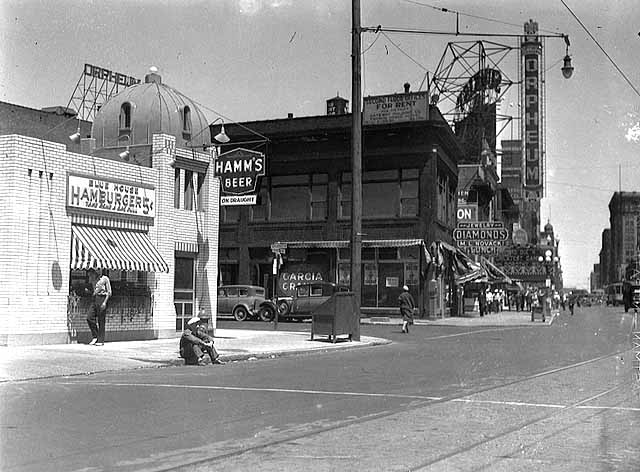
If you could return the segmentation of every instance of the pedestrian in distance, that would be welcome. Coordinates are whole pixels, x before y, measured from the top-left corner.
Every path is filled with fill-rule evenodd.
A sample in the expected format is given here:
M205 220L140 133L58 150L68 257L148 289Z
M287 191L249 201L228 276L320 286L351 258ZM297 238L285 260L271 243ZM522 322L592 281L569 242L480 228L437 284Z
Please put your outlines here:
M194 317L189 320L180 340L180 357L185 358L185 365L202 365L206 364L205 355L208 355L212 364L224 364L219 359L219 355L214 346L214 341L212 337L208 335L205 324L201 322L201 318Z
M572 294L574 293L570 293L568 298L568 302L570 314L572 317L574 314L574 307L576 300L574 295Z
M90 288L84 289L90 293L92 298L87 317L87 322L91 331L92 339L89 344L97 346L103 346L105 340L106 322L107 304L112 295L110 280L104 272L99 276L97 271L93 268L88 270L88 275Z
M403 291L398 298L401 313L403 322L402 327L402 332L408 335L409 331L409 325L412 325L414 320L413 316L416 305L407 285L403 285Z

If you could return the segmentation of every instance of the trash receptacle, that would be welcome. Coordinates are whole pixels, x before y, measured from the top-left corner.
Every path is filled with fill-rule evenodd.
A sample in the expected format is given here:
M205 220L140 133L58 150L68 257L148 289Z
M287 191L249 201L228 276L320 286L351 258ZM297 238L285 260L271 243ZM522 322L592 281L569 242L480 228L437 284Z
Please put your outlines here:
M313 340L315 335L327 335L332 342L335 343L339 335L348 335L349 340L360 341L360 308L353 292L336 292L324 303L312 312L311 339Z

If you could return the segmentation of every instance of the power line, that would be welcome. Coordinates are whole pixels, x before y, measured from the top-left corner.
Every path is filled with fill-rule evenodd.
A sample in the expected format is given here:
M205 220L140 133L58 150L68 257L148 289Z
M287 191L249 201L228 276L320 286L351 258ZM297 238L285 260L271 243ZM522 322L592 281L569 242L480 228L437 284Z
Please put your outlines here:
M589 30L576 15L565 2L564 0L560 0L561 2L595 43L598 47L609 60L612 64L625 80L628 84L639 97L640 95L640 91L637 89L626 75L600 44L597 40Z
M491 18L465 13L450 9L412 0L403 0L407 3L413 4L430 8L439 11L446 13L450 13L494 23L500 24L517 28L523 28L523 24L516 24ZM557 33L550 30L541 29L538 31L545 31L549 33Z
M429 72L429 70L424 66L418 62L412 57L407 53L397 44L384 32L382 32L382 36L383 34L387 40L394 46L403 54L407 57L413 62L425 71Z

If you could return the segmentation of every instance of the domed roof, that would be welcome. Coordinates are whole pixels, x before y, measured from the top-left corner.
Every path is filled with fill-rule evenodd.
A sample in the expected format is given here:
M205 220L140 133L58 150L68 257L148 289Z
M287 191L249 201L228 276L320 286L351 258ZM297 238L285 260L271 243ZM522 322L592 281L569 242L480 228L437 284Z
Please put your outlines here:
M550 221L548 221L546 225L544 227L544 232L547 233L553 233L554 230L552 224L551 226Z
M178 91L162 83L161 78L154 67L145 77L145 81L128 87L108 100L96 114L92 127L92 137L96 139L96 148L143 144L151 144L153 134L161 133L176 136L176 147L202 146L211 143L209 126L205 116L195 102ZM127 134L129 139L122 139Z

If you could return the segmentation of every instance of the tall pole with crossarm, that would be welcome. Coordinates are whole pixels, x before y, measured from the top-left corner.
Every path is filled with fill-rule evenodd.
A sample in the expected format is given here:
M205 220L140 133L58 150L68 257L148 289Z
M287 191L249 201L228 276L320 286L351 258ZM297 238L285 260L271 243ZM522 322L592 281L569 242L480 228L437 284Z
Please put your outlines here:
M360 0L352 0L352 181L351 238L351 272L350 276L351 288L357 302L361 305L361 259L362 237L361 229L362 223L362 125L361 102L361 36L360 13Z

